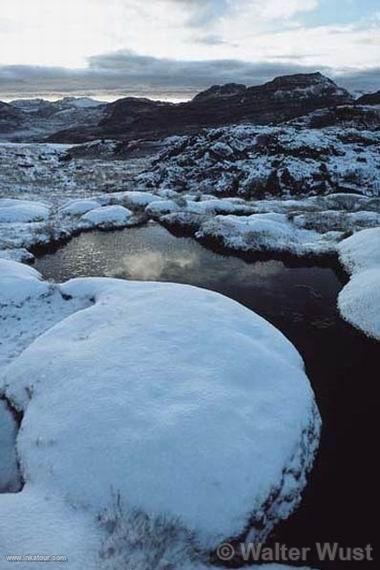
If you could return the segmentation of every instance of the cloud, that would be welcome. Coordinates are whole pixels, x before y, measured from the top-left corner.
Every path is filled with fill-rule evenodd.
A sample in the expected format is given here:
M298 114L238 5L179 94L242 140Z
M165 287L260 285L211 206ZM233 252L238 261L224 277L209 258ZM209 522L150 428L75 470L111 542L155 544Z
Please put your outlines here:
M129 51L121 51L92 57L86 68L73 70L57 67L19 66L0 66L0 98L7 99L14 96L44 96L52 94L83 94L100 95L111 98L131 94L138 94L142 96L160 97L171 94L175 97L189 97L213 84L236 82L248 85L260 84L270 80L277 76L296 73L320 71L336 80L345 87L359 91L374 91L380 88L380 67L366 70L345 70L337 71L331 68L310 66L303 63L302 57L287 61L280 59L272 62L254 63L232 59L195 61L178 61L173 59L139 55Z

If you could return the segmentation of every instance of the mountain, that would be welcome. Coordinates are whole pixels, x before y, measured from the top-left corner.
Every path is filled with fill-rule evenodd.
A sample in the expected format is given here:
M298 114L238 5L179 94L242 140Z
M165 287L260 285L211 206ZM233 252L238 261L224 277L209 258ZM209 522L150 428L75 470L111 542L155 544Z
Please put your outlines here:
M95 108L105 104L104 103L87 97L66 97L59 100L53 101L48 101L40 98L30 99L19 99L10 102L10 105L26 113L37 113L41 116L51 116L61 111Z
M11 132L20 127L23 123L25 119L23 112L19 110L14 108L10 105L6 103L0 101L0 134L7 133Z
M5 122L3 128L0 118L0 132L6 132L8 140L30 142L43 140L58 131L69 129L83 129L89 127L96 127L101 120L107 104L85 97L79 98L67 97L56 101L48 101L41 99L21 99L12 101L6 108L9 116L15 116L14 120L8 126Z
M147 99L129 98L121 99L107 106L104 116L96 128L89 128L80 131L76 129L55 134L50 140L58 142L81 142L97 138L121 138L125 139L148 138L156 139L175 134L184 134L196 132L205 127L216 127L245 122L259 124L279 123L306 114L316 109L354 103L354 99L347 91L339 87L331 80L319 73L312 73L279 77L261 86L248 87L238 84L229 84L222 86L214 86L196 96L192 101L176 104L152 101Z
M363 128L371 128L373 119L378 127L378 117L357 109L367 100L363 96L357 101L345 90L320 73L281 76L262 85L248 87L237 83L213 86L197 95L190 101L178 104L133 97L128 97L108 104L85 97L68 97L52 102L41 99L17 100L10 104L2 103L0 107L0 132L5 140L29 142L46 140L54 142L79 143L100 139L117 139L128 142L134 140L156 140L172 135L197 133L204 128L219 127L236 124L279 124L316 113L316 116L304 120L312 121L315 128L327 124L356 124ZM377 93L367 97L376 102Z
M380 105L380 91L370 94L366 94L360 97L356 101L357 104L362 105Z

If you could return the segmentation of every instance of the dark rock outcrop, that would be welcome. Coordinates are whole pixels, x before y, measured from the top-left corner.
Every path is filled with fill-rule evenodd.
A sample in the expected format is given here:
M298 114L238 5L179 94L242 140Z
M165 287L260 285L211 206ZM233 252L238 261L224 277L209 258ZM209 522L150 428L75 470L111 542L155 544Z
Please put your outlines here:
M357 104L362 105L380 105L380 91L370 94L366 94L360 97L356 102Z
M329 108L320 109L301 117L299 117L287 123L288 125L318 129L328 127L336 127L363 130L380 130L380 110L370 106L358 105L343 105Z

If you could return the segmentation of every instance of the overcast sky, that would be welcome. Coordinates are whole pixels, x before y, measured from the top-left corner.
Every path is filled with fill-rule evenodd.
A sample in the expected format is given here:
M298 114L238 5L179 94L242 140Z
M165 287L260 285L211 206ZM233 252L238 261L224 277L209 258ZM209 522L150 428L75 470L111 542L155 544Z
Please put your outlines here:
M262 83L280 74L320 70L351 89L366 91L380 90L380 0L0 0L0 97L70 94L89 94L112 98L127 93L150 96L185 97L211 84L235 81L251 84Z

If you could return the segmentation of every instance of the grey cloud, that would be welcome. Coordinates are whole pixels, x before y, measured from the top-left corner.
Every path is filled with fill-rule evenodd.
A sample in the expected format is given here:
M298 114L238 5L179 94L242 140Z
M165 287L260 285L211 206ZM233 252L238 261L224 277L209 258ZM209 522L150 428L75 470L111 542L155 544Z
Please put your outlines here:
M316 68L302 65L302 60L287 62L280 60L274 63L254 63L235 60L181 61L143 56L130 52L118 52L90 58L87 69L72 70L55 67L9 66L0 66L0 99L16 96L39 96L50 94L101 94L107 96L134 94L152 96L172 93L176 95L190 96L212 84L220 84L230 82L237 82L251 85L263 83L272 79L276 76L295 73L320 71L334 79L341 85L355 91L374 91L380 89L380 68L346 73L340 73L328 68Z
M190 14L188 24L193 27L203 27L207 25L211 22L217 20L228 12L233 5L234 2L230 0L169 0L173 3L181 4L190 9Z

